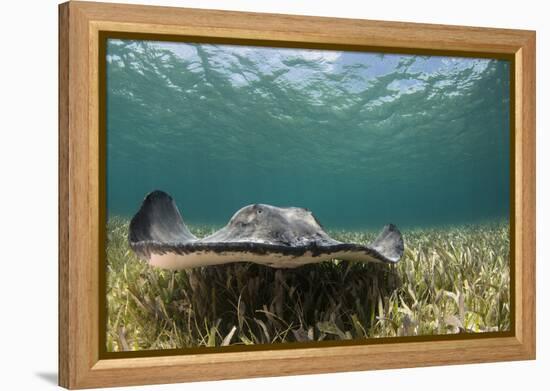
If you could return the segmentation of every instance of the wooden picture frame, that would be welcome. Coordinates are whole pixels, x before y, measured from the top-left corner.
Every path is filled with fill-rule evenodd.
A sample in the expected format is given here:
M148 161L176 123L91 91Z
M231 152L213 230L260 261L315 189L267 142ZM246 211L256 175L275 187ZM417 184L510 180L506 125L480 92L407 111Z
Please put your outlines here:
M301 374L535 359L535 32L531 31L282 15L112 4L73 1L59 5L59 385L69 388L83 388ZM511 220L514 239L511 249L513 263L511 272L513 323L511 332L503 336L483 336L479 338L455 338L400 340L390 344L373 342L364 344L305 348L218 352L214 353L140 357L106 358L101 349L100 323L105 320L100 307L100 293L104 288L101 276L102 208L104 201L102 178L105 168L100 149L103 140L99 97L102 91L99 62L102 34L107 31L115 33L150 34L191 37L218 42L268 43L277 46L302 47L307 46L406 53L449 54L509 58L513 65L512 124L513 128L512 181L514 199Z

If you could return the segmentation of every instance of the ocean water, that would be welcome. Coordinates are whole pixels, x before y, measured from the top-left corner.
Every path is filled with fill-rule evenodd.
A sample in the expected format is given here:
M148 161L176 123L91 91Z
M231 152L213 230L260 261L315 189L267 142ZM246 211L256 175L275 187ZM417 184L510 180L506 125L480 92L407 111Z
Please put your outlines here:
M510 63L504 60L259 47L122 40L107 41L107 216L133 216L147 193L158 188L173 195L186 222L192 225L224 225L240 207L253 203L304 207L312 210L325 229L376 230L390 222L402 228L473 224L489 221L507 221L510 213Z

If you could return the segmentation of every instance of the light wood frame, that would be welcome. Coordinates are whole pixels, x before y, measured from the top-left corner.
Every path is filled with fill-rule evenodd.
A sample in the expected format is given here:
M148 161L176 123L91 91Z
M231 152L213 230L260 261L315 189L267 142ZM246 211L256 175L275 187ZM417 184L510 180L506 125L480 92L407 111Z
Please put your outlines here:
M281 15L81 2L71 2L59 5L59 384L68 388L82 388L317 373L531 359L535 358L535 33L530 31ZM514 204L511 228L515 237L512 253L512 272L513 331L506 337L407 342L326 347L130 358L103 359L99 355L99 264L101 235L99 214L102 164L100 153L100 133L98 67L98 43L101 31L166 34L221 39L233 39L284 42L290 45L335 45L405 53L463 53L502 56L513 60L513 146L512 163Z

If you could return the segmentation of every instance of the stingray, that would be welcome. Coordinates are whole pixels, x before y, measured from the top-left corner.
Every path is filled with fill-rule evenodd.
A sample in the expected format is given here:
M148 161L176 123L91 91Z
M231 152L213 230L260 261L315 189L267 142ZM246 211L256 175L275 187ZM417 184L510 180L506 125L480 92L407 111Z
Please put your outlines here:
M153 191L146 196L139 210L131 220L129 228L129 243L132 250L141 258L158 267L174 270L238 262L251 262L277 268L292 268L307 264L329 261L334 259L361 262L373 262L393 264L399 261L404 251L404 244L401 234L394 224L387 224L374 241L368 245L341 242L330 237L324 230L313 214L307 209L295 207L279 207L263 204L248 205L237 211L226 226L204 238L198 238L192 234L185 224L173 198L165 192Z

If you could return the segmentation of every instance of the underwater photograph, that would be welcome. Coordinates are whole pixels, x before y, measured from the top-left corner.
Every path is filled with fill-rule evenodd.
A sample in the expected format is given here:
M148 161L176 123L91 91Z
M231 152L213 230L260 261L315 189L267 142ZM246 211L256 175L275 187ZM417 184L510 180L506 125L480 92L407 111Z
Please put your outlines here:
M511 269L511 63L505 59L381 53L374 52L123 39L108 38L106 43L105 82L106 225L105 230L106 352L114 352L282 344L304 347L323 341L363 343L371 339L509 332L512 324L510 273Z

